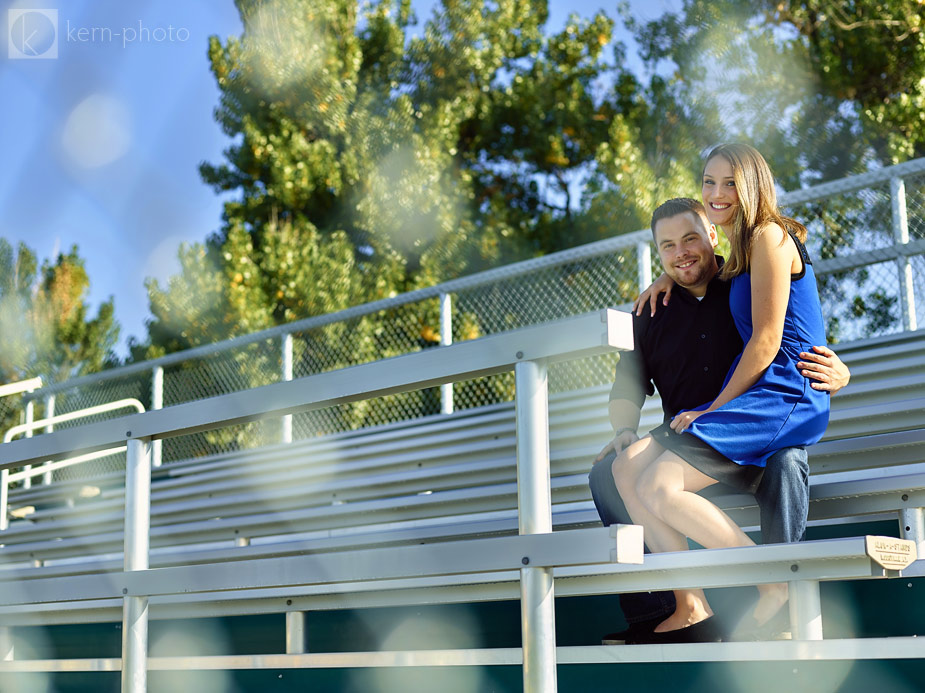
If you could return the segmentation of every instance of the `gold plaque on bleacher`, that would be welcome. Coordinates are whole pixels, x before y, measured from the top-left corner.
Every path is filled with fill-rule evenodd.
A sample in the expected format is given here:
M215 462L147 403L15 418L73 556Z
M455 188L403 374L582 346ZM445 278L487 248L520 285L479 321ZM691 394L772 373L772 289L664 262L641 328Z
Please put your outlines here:
M866 536L866 551L869 557L884 569L891 570L903 570L917 559L916 545L915 541L882 536Z

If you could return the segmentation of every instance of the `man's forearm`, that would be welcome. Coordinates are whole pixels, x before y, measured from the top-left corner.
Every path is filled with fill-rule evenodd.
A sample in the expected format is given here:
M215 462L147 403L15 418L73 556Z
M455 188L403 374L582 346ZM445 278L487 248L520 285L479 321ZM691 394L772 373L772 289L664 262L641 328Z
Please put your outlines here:
M629 430L636 432L640 421L641 411L639 407L629 400L617 399L610 401L608 407L609 418L615 434L619 434L623 430Z

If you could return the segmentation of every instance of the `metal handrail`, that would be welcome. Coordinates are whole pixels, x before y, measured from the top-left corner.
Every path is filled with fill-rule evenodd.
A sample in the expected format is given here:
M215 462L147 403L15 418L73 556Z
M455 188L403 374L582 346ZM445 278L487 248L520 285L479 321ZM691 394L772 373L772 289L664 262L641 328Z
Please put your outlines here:
M39 467L26 466L19 472L11 474L9 469L0 470L0 531L8 528L9 484L15 481L31 479L36 476L42 476L52 471L84 462L102 458L126 450L124 445L97 451L71 458L43 464ZM23 434L30 435L32 431L58 423L65 422L127 408L133 409L138 413L143 413L146 407L136 398L126 398L105 404L61 414L11 427L4 435L3 442L8 443L16 436Z
M158 358L121 367L46 386L41 391L41 395L54 393L171 365L297 332L302 332L427 299L523 275L543 268L580 260L625 248L634 247L641 241L651 240L650 230L640 230L511 264L449 281L323 315L310 317L239 337L172 353Z
M66 414L57 414L46 419L40 419L11 427L3 436L3 442L8 443L14 438L22 433L27 433L49 425L77 419L83 419L119 409L133 409L140 414L146 406L133 397L127 397L116 401L70 412Z
M126 398L104 404L42 419L14 426L7 430L4 436L3 443L10 442L15 436L42 428L46 426L96 415L124 408L131 408L142 414L145 410L144 405L138 400L134 398Z
M42 387L43 382L41 377L37 377L26 380L7 384L0 386L0 398L18 394L31 392Z
M18 481L28 478L41 475L50 471L54 471L88 461L92 461L120 453L126 451L126 445L86 454L64 460L59 461L46 464L41 467L29 469L14 473L8 474L8 483L12 483Z
M900 178L925 172L925 158L920 158L889 166L860 174L794 191L784 193L779 199L779 203L783 206L795 205L838 194L842 194L859 190L879 184L888 183L893 179Z

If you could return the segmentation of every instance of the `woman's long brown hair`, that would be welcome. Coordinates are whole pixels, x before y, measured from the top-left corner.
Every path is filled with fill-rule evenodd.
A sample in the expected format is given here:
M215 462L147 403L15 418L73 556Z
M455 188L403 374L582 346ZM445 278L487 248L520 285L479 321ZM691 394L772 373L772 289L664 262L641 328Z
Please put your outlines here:
M718 156L723 157L731 166L738 196L738 206L731 233L727 234L732 252L721 270L721 277L726 280L750 270L750 252L755 238L768 224L775 223L785 230L791 230L801 242L805 242L807 235L806 227L791 218L781 215L778 206L773 176L765 159L755 148L743 143L720 144L710 151L705 160L704 170L709 161Z

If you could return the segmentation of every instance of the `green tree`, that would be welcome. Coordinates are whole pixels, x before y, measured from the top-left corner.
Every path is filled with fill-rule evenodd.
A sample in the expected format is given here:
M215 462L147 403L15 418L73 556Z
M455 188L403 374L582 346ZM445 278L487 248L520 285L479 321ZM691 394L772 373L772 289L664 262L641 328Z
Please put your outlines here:
M848 4L825 1L798 2L685 0L682 9L641 25L626 17L640 42L650 72L668 76L668 87L676 102L694 119L713 113L702 121L714 142L733 139L750 141L766 155L781 185L788 190L925 155L924 115L925 109L925 36L921 3L914 0L868 1ZM825 259L867 249L873 235L891 236L889 202L883 196L872 199L854 194L801 205L787 211L812 228L815 257ZM845 335L848 324L876 333L898 319L898 304L877 282L876 273L863 269L825 276L819 284L829 315L829 339L835 341Z
M202 164L202 178L219 192L237 195L226 203L223 227L203 245L182 250L182 272L165 287L150 284L152 318L149 343L137 352L150 356L346 307L493 266L643 227L654 204L671 195L695 193L700 151L720 139L747 138L768 155L782 184L789 189L916 153L923 63L921 17L914 2L859 3L849 12L835 3L788 3L687 0L681 11L642 25L623 15L643 47L646 80L627 71L623 46L613 40L614 21L601 12L588 20L573 16L559 34L544 34L548 4L541 0L445 1L416 36L409 1L382 0L360 6L348 0L237 0L245 31L240 38L210 40L209 57L222 97L215 116L232 141L222 164ZM435 310L420 320L419 337L435 335ZM360 343L382 346L361 333ZM200 305L188 304L191 291Z
M652 110L622 67L622 47L613 43L614 22L601 13L587 21L574 16L560 33L546 37L547 2L530 0L444 2L419 35L411 36L410 2L381 1L360 9L351 0L237 0L245 31L240 38L210 39L210 59L222 96L215 116L232 142L222 163L201 165L202 178L218 192L237 194L225 204L223 227L204 244L182 250L182 272L164 287L150 283L152 317L149 343L137 353L149 356L340 309L507 262L644 227L651 202L663 189L676 188L685 167L666 153L688 137L654 134ZM616 159L631 149L647 167L646 175L622 175ZM623 190L608 201L608 211L592 201L604 191ZM654 153L638 138L643 127L659 141ZM422 320L421 335L435 333L435 315ZM618 75L613 89L600 85ZM615 46L609 62L605 48Z
M202 178L219 192L236 191L241 196L225 204L223 227L204 244L181 248L182 271L163 287L152 281L148 284L152 313L148 345L134 345L135 355L146 357L246 333L307 316L325 314L403 291L409 284L408 267L419 267L432 244L440 251L452 245L460 207L447 140L449 126L432 117L427 123L408 95L396 91L404 50L409 3L403 3L394 19L386 3L368 9L359 21L356 2L256 2L244 0L237 3L246 30L240 38L211 39L209 57L223 97L215 116L234 142L220 165L202 164ZM296 373L300 375L408 350L408 345L382 344L379 319L365 318L352 325L345 336L342 325L318 331L297 342ZM279 368L272 357L257 359L241 353L238 366L252 386L278 376ZM354 407L348 418L360 421L363 407Z
M226 41L210 39L209 57L222 97L215 117L232 141L221 164L202 164L202 178L218 192L236 195L225 204L222 228L204 243L181 248L181 272L163 285L148 283L152 315L147 344L134 344L135 357L151 357L313 315L324 314L506 262L639 228L645 223L639 180L629 175L621 185L635 189L619 198L632 213L595 208L582 190L582 181L597 176L593 194L618 186L607 147L615 137L612 120L626 110L629 130L647 122L644 102L631 92L639 85L621 78L617 89L599 89L597 83L614 70L604 48L613 44L613 21L600 13L589 21L573 17L561 33L545 37L546 3L538 0L446 1L415 37L409 2L380 1L359 9L353 0L237 0L245 32ZM404 336L388 338L384 314L355 322L346 341L333 327L312 336L297 363L297 373L341 366L433 344L438 333L435 301L412 320ZM492 329L465 313L457 320L469 337ZM241 368L256 369L254 358L242 358ZM613 61L622 61L621 46L615 46Z
M814 0L810 2L767 3L766 16L773 25L793 28L799 36L797 42L805 47L811 68L824 92L844 103L861 125L867 142L879 158L893 163L925 155L925 78L925 10L918 0L882 0L848 3Z
M116 365L118 360L113 351L118 339L119 328L114 318L114 304L112 298L100 305L94 316L86 302L90 284L84 263L75 246L67 253L41 263L33 251L21 242L15 249L6 239L0 238L0 382L11 383L40 376L46 385L89 374ZM19 396L0 399L0 426L4 430L21 423L22 405Z
M732 1L685 0L681 10L641 24L625 13L626 24L635 32L650 70L671 74L673 92L689 111L714 110L720 117L710 123L715 139L746 138L774 160L777 175L787 189L865 169L871 162L890 164L925 154L922 114L925 110L925 14L918 0L865 1L847 4L823 0L778 2L769 0Z
M118 338L119 328L114 319L114 305L112 297L99 307L96 316L92 316L86 301L90 283L84 264L75 245L67 254L59 254L55 261L45 260L40 267L35 253L22 243L15 250L8 241L0 239L0 322L0 375L5 383L40 376L47 383L61 382L74 377L95 372L113 365L118 361L113 351Z

